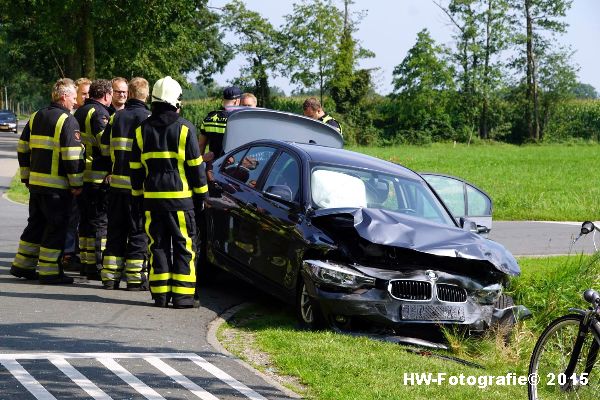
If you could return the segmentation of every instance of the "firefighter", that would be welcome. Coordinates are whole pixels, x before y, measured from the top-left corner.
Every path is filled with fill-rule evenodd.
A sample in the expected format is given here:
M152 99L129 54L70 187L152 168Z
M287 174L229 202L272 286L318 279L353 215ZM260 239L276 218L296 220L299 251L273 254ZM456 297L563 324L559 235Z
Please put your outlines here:
M59 259L63 250L69 218L70 205L73 198L81 193L83 181L83 156L78 123L70 113L76 101L76 87L71 79L64 78L57 81L53 87L51 104L33 114L24 128L17 147L21 180L29 188L30 194L28 223L20 238L18 250L10 271L13 276L28 279L39 279L41 284L73 284L73 278L64 275Z
M147 80L143 78L137 77L131 80L129 87L128 99L123 110L113 114L102 136L103 149L109 149L112 167L109 182L110 186L108 194L108 218L107 241L103 256L103 267L101 274L104 289L118 289L124 269L128 290L147 290L147 282L142 272L145 260L147 242L143 224L142 214L137 210L132 210L129 161L135 129L151 114L145 103L149 94L149 86Z
M102 150L101 137L109 119L108 107L112 100L112 86L109 80L100 79L92 82L89 92L90 98L86 99L84 105L76 110L74 115L80 126L82 141L85 146L85 164L83 192L79 199L80 218L79 235L80 257L82 268L82 275L86 275L89 280L100 280L100 271L102 267L102 252L106 244L107 216L107 177L109 173L110 158L101 153L107 154L107 149Z
M223 139L230 107L240 106L240 100L243 92L236 86L224 88L223 94L222 107L218 110L209 112L202 122L200 129L199 143L200 149L200 153L204 156L204 160L208 162L207 170L211 171L213 164L209 162L213 159L221 156L223 152ZM205 154L207 145L212 154Z
M208 191L204 166L200 153L194 125L179 116L182 88L172 77L168 76L157 81L152 89L152 114L136 129L130 160L132 195L139 201L143 199L143 208L145 215L145 228L149 239L150 263L149 284L156 307L167 307L171 300L174 308L189 308L194 306L195 284L196 280L195 263L197 243L196 227L196 213L202 211L203 201Z

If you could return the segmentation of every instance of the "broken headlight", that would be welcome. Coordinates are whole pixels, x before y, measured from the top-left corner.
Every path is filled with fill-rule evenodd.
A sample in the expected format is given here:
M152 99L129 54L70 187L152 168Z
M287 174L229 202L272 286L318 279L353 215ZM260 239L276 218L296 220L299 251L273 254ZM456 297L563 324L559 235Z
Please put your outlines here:
M492 304L499 298L502 293L502 286L499 284L494 284L478 289L477 289L472 292L473 296L477 301L478 303L483 304Z
M308 260L303 262L304 268L313 279L317 283L333 286L351 289L357 289L365 287L372 287L375 283L375 278L367 276L355 270L343 265L327 261L312 260Z

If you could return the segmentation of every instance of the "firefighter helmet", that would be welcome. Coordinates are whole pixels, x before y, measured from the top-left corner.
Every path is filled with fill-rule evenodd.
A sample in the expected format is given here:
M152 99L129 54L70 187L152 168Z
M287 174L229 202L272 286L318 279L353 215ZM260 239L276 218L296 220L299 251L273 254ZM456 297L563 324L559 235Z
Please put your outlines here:
M181 106L182 89L179 83L169 76L167 76L161 79L160 79L154 84L152 92L152 102L160 102L167 103L171 105L176 108L180 108Z

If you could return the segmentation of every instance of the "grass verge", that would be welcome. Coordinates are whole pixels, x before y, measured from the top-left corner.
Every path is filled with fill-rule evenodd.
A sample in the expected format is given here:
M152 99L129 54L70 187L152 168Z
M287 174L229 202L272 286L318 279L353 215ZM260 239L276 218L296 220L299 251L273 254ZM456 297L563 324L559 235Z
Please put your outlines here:
M513 280L509 289L518 304L524 304L534 312L534 317L517 325L508 344L492 332L482 337L465 337L450 331L446 333L450 348L449 352L435 354L457 357L482 365L485 369L479 369L431 356L415 354L398 345L328 332L310 332L298 330L290 310L278 303L262 304L241 312L221 327L217 335L226 348L259 369L294 378L304 397L312 399L451 399L490 399L527 398L527 387L522 385L485 385L486 376L500 377L513 373L525 377L531 352L539 334L548 321L567 312L568 307L586 307L580 295L586 288L600 286L598 256L576 256L527 259L520 260L524 272L520 277ZM446 381L440 383L412 384L405 379L412 373L445 374ZM473 385L449 384L449 377L474 376L476 381Z
M19 173L17 173L13 178L7 193L8 198L13 201L25 204L29 203L29 191L25 185L20 181Z

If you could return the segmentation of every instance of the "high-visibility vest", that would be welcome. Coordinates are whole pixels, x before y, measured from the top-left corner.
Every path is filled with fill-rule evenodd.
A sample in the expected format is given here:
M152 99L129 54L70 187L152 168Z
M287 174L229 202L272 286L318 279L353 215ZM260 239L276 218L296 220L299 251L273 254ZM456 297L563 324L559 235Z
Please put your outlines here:
M81 144L77 122L67 109L56 103L52 103L49 107L41 109L32 114L28 123L24 128L17 145L18 160L20 167L20 175L22 182L29 184L31 190L55 191L81 187L83 183L83 149Z
M130 159L132 196L143 196L145 210L163 210L172 211L194 209L194 200L204 199L208 191L204 166L200 153L194 126L188 121L180 117L176 121L167 126L153 126L150 119L146 120L136 129Z

